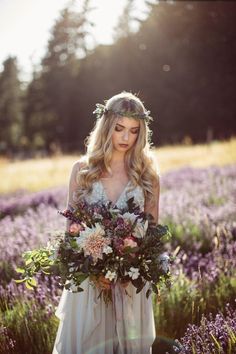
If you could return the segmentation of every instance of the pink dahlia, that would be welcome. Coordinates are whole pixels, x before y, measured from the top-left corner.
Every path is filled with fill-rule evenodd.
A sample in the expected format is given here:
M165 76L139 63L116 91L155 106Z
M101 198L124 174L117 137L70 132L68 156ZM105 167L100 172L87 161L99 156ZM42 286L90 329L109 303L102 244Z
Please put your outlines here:
M89 255L92 256L94 261L96 261L103 258L103 253L106 248L111 242L110 238L104 237L105 233L105 232L101 225L97 223L96 223L94 227L88 228L90 227L86 227L85 230L84 230L80 232L80 236L78 237L77 242L80 248L83 249L85 257Z

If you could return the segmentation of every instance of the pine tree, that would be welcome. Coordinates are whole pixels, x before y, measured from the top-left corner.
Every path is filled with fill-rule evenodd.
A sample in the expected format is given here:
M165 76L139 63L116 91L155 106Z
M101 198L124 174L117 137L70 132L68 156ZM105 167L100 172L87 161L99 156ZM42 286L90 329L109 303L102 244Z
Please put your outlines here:
M59 17L52 28L51 37L48 42L47 51L41 63L41 72L33 81L28 90L28 97L30 104L27 108L27 125L30 131L34 131L33 124L41 132L47 148L49 149L51 144L56 142L60 144L69 145L70 135L74 118L73 113L72 94L75 87L75 78L79 72L80 59L88 54L87 43L88 29L91 24L88 20L88 12L91 10L89 6L90 0L85 0L80 11L75 10L73 2L66 8L62 10Z
M14 152L19 147L22 130L22 92L18 75L17 61L15 57L8 57L3 63L3 70L0 76L0 127L1 125L0 134L0 150L3 152Z

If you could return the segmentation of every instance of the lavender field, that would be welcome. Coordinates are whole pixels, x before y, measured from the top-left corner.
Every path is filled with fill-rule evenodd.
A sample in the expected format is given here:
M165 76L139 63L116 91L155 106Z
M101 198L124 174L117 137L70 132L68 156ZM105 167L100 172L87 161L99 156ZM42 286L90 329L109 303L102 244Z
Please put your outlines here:
M162 289L160 299L153 297L157 333L158 337L153 346L153 354L169 353L195 354L236 353L236 165L228 165L223 167L214 166L202 169L183 168L169 172L161 176L160 223L168 225L173 236L166 248L177 257L172 265L173 283L171 290ZM27 289L24 285L15 283L13 279L18 277L15 268L20 265L22 252L45 244L52 234L65 228L65 220L57 213L58 209L64 209L66 201L66 187L61 187L34 193L20 191L0 197L0 306L1 310L0 321L0 353L12 353L47 354L51 353L59 321L54 314L62 290L56 286L55 278L39 277L39 287L34 290Z

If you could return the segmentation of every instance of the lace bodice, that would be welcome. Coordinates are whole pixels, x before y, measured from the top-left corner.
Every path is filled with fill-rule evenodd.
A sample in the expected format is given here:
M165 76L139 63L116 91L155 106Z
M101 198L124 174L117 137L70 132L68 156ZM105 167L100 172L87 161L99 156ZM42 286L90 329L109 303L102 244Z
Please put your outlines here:
M116 207L121 209L127 206L126 202L129 198L134 197L134 202L138 205L139 205L142 210L144 209L144 194L142 188L139 186L134 187L131 182L130 180L122 192L115 203L113 203L113 207L117 206ZM87 194L85 198L88 203L93 203L101 201L103 203L105 203L109 201L108 197L107 196L103 185L101 181L100 180L93 183L92 190L89 194ZM76 203L77 200L76 191L73 194L73 201Z

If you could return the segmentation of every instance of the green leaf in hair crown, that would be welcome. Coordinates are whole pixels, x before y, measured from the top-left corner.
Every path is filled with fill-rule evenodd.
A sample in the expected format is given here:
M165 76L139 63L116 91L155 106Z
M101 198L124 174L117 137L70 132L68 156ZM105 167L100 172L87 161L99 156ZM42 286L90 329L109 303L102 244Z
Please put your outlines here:
M130 111L118 111L111 109L106 108L105 105L98 103L96 103L96 108L93 112L97 117L97 119L101 118L103 114L111 113L112 114L119 115L119 116L143 119L147 122L152 121L153 119L150 115L150 111L146 111L143 113L138 113Z

